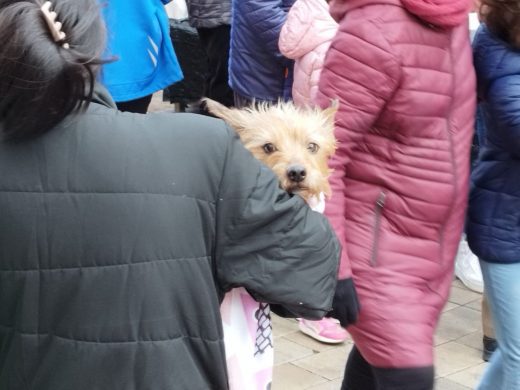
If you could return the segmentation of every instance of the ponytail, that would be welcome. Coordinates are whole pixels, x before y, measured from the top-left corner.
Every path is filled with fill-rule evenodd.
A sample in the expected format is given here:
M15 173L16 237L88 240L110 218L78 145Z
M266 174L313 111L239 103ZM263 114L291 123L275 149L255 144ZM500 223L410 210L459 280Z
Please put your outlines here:
M65 37L57 41L42 11L43 0L0 0L0 82L0 135L4 141L21 141L41 135L54 127L70 114L86 108L91 100L98 68L105 62L100 59L105 43L105 31L96 0L52 0L52 11L56 13Z

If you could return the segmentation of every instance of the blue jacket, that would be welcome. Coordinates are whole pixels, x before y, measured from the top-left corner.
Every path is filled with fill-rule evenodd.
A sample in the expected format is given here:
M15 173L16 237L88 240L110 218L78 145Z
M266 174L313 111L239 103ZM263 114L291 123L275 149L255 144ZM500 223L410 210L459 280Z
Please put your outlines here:
M250 99L276 101L280 98L286 100L291 98L293 61L283 57L278 48L278 41L281 29L287 17L287 13L295 0L233 0L232 9L232 23L229 66L229 80L231 88L241 95Z
M496 37L483 25L477 33L474 43L474 58L478 81L478 90L481 112L484 118L486 131L484 143L481 147L478 164L472 174L472 187L470 195L467 232L469 244L473 252L482 260L499 263L509 263L520 262L520 51L512 48Z
M116 102L132 100L149 95L170 85L182 79L182 73L173 48L169 32L169 20L163 5L171 0L110 0L102 7L108 31L108 45L106 55L110 57L115 56L118 60L103 67L102 80Z

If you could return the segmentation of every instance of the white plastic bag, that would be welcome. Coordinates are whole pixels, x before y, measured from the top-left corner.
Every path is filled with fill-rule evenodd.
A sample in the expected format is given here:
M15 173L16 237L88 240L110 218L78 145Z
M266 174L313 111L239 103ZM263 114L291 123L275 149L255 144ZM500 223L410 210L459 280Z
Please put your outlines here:
M167 11L167 13L170 19L182 20L188 18L188 12L186 2L185 0L173 0L165 6Z

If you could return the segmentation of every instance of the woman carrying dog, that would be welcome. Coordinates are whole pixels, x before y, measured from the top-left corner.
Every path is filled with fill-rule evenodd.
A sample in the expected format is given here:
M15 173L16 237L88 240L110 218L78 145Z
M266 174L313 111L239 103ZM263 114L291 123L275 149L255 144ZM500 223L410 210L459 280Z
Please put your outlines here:
M330 309L335 286L340 248L325 216L312 212L301 197L291 196L279 188L278 178L247 151L234 133L221 120L188 114L138 114L119 112L106 90L96 82L104 46L104 29L97 0L0 0L0 242L0 389L144 390L149 389L229 389L219 305L224 293L234 287L243 287L259 301L281 305L288 315L319 319Z
M339 148L331 163L334 172L331 179L332 197L325 210L343 246L338 286L334 302L334 314L344 325L353 324L348 329L355 343L346 366L343 390L432 390L434 381L433 336L442 309L447 300L453 276L454 259L463 227L467 199L470 149L472 139L476 102L475 82L467 19L471 0L333 0L330 11L341 26L331 45L321 77L318 98L321 106L327 106L331 99L339 99L339 110L336 119L336 132Z

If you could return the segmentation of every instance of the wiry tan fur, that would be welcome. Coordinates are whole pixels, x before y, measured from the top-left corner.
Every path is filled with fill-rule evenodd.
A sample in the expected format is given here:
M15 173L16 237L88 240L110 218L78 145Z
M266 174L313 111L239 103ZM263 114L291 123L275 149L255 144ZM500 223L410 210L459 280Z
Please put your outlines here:
M316 108L300 108L291 103L282 102L275 105L264 104L242 109L228 108L210 99L203 100L211 113L227 122L238 134L247 149L251 151L254 156L272 169L278 177L283 188L290 192L297 193L307 200L313 196L318 196L321 192L330 197L330 187L327 179L331 172L328 167L328 160L334 153L336 146L336 141L334 137L334 117L337 110L337 103L333 102L331 107L323 110ZM305 168L306 176L302 182L296 183L290 180L288 176L288 168L295 165L300 165ZM267 154L263 146L269 143L273 144L277 150L272 153ZM318 145L319 149L315 154L308 149L311 143Z

